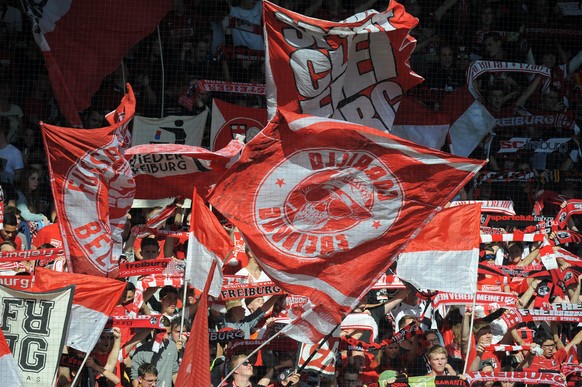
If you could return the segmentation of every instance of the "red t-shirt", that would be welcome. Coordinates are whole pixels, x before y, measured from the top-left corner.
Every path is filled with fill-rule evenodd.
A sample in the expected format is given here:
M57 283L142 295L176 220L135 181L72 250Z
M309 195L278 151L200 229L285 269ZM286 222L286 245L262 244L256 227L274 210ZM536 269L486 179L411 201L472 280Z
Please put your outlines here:
M528 370L535 371L542 369L543 370L554 370L559 371L562 363L564 362L567 357L567 353L565 349L566 348L562 348L556 351L552 357L548 359L543 356L534 356L531 364Z

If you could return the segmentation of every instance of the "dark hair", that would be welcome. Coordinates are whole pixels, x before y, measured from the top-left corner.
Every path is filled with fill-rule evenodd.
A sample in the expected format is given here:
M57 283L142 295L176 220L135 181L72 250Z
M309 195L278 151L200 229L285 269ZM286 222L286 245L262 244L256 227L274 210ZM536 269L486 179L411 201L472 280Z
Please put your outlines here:
M166 285L161 289L159 294L160 298L160 299L165 297L167 294L172 293L178 295L178 292L176 288L170 285Z
M0 134L2 134L5 136L7 135L11 127L10 120L5 116L0 116Z
M143 250L145 247L150 246L156 246L156 247L159 251L160 245L159 247L159 243L156 238L152 238L146 237L147 238L143 238L140 243L140 248Z
M153 364L149 363L144 363L139 366L138 371L138 376L143 377L145 377L146 373L158 376L158 371L156 367Z
M496 42L498 42L502 40L501 34L500 36L499 32L493 31L486 33L483 38L483 42L484 42L489 38L494 38L492 39Z
M3 224L6 225L13 226L17 227L18 223L15 213L11 212L9 213L4 214Z
M540 346L542 346L544 342L550 340L554 341L553 337L552 337L544 332L541 333L535 337L534 342Z

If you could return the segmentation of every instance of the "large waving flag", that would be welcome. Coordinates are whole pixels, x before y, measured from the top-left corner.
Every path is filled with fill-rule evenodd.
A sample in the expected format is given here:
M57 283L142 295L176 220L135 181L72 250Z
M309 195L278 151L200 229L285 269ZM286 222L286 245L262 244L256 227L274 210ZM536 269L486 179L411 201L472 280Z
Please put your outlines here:
M112 3L95 0L47 0L24 2L28 14L32 20L34 36L44 56L53 89L61 110L72 126L82 126L78 113L90 106L92 97L98 90L103 79L117 68L130 48L153 31L160 21L171 8L171 0L134 0Z
M132 205L135 192L135 185L131 172L130 165L122 155L130 143L130 133L127 127L135 112L135 97L131 88L128 84L128 93L123 98L118 108L107 116L110 126L102 128L87 130L59 127L41 123L46 152L48 157L52 188L70 271L80 273L116 277L122 245L122 233L125 227L126 215Z
M23 385L19 372L18 367L8 345L5 337L2 330L0 328L0 378L6 385L18 387L22 387Z
M34 291L48 291L73 284L75 285L75 289L72 303L71 318L66 344L83 352L88 352L92 350L125 288L125 283L121 281L88 275L57 272L37 266L35 273Z
M416 41L408 33L419 21L404 10L403 5L391 0L387 9L381 13L371 9L338 23L311 18L289 11L265 0L263 7L267 45L266 69L268 110L269 118L273 117L277 108L294 112L338 119L361 124L385 131L391 130L400 99L404 92L424 80L411 70L408 61Z
M213 101L210 142L210 149L215 151L227 146L230 141L237 138L238 135L243 136L245 142L250 141L267 124L267 114L266 109L260 108L250 108L228 103L215 98Z
M203 290L213 261L216 261L215 270L211 284L208 290L208 294L214 297L219 297L222 286L222 269L223 261L234 248L234 244L229 235L222 226L216 217L204 203L200 197L195 191L192 201L192 208L190 224L191 233L189 239L187 255L187 262L185 272L185 279L197 289Z
M151 144L134 146L125 152L125 156L129 161L137 188L136 199L159 199L178 196L189 197L195 187L200 196L205 197L209 189L233 162L237 161L244 144L237 140L232 140L227 146L216 152L212 152L200 147L172 144Z
M477 291L477 274L479 257L481 204L470 204L461 206L442 209L406 248L398 257L397 275L401 279L409 282L418 288L436 290L447 292L473 294Z
M42 291L22 291L0 286L0 318L3 335L0 339L0 384L4 386L19 386L18 381L15 385L8 382L13 377L11 368L4 368L1 363L10 361L8 356L1 355L6 349L7 344L16 361L19 374L26 387L33 386L52 386L59 366L59 361L65 342L66 331L71 313L71 306L75 285L69 285Z
M315 342L331 331L356 304L406 245L481 167L483 162L462 158L420 146L374 129L341 121L280 111L261 133L247 144L240 159L217 184L208 200L242 232L264 271L286 292L309 297L310 301L294 311L296 328L289 328L288 334L300 340Z

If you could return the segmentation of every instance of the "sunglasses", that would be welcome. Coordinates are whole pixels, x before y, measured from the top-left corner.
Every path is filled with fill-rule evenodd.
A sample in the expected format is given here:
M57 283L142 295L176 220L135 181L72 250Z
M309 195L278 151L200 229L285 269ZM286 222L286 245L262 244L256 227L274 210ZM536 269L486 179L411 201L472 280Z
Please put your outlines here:
M242 364L243 366L248 367L249 365L253 365L249 362L251 361L245 360Z
M484 260L494 260L496 259L496 255L494 254L487 254L484 256Z

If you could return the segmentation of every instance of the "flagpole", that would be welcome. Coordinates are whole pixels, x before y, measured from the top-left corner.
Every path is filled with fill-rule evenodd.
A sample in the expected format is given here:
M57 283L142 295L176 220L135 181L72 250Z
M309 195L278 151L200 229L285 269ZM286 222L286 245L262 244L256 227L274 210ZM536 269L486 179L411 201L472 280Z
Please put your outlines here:
M183 306L183 310L181 318L180 329L180 337L182 336L185 317L186 303L188 288L188 282L186 278L186 273L184 273L184 292L182 306ZM195 186L192 195L192 201L190 219L189 233L191 234L193 231L194 209L195 198L197 194L197 190ZM207 282L210 281L211 283L215 267L215 262L214 260L211 267L211 271L207 278ZM207 293L209 287L205 283L205 290ZM188 263L186 258L186 268ZM158 35L159 33L159 25L158 27ZM203 296L204 292L200 295ZM184 222L184 219L181 220ZM192 257L189 258L193 259Z
M160 57L161 72L162 77L161 82L161 101L160 105L161 107L161 111L160 118L164 118L164 110L165 82L165 71L163 55L162 42L159 25L158 23L157 30L157 35L159 43Z
M71 385L73 387L76 385L77 380L81 374L84 366L90 354L90 350L89 352L87 352L80 367L79 368Z
M245 361L247 360L256 353L264 347L274 339L278 337L282 332L282 330L281 330L277 332L249 354L245 359ZM231 370L221 381L217 386L221 386L234 372L237 369L241 366L244 361L238 365Z
M475 312L476 300L477 292L475 292L472 303L471 318L469 330L469 338L467 344L466 354L464 367L463 370L463 374L467 372L468 362L471 346L471 344L473 333L474 318Z

